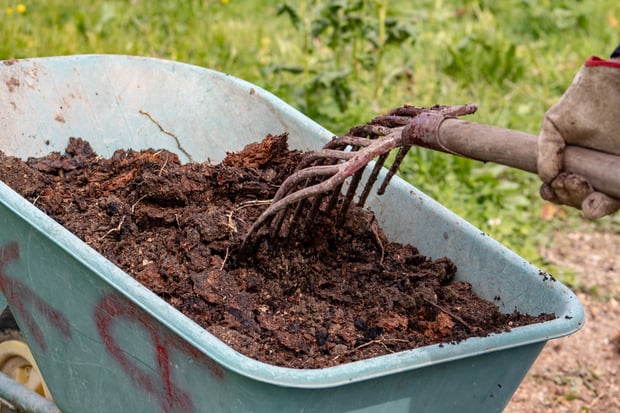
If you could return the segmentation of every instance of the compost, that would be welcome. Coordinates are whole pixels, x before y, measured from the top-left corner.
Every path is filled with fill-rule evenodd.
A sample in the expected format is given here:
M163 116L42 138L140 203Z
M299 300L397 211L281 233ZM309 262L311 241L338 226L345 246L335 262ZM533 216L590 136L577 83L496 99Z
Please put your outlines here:
M236 350L252 358L275 365L297 368L320 368L438 343L446 345L471 337L507 331L514 327L553 319L554 315L501 314L495 304L477 297L468 283L454 280L456 266L447 256L434 259L421 255L414 246L390 242L369 210L351 207L343 224L338 226L327 211L305 227L303 214L286 237L265 235L259 238L250 254L239 255L239 247L247 230L269 203L280 183L294 171L303 153L288 149L286 135L268 137L229 155L220 164L202 163L181 164L176 154L165 150L118 150L108 160L97 155L86 140L70 138L66 151L24 161L0 153L0 179L164 300Z

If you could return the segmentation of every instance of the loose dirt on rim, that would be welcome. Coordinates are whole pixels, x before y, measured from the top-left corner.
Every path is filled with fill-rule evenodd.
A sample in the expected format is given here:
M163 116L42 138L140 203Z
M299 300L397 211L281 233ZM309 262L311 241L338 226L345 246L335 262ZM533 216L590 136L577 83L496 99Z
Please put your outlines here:
M109 160L98 156L85 140L71 138L65 154L56 153L24 161L0 154L0 179L146 287L233 348L249 357L276 365L297 368L320 368L438 343L452 343L554 318L552 314L533 315L499 313L497 306L476 296L468 283L453 280L457 268L448 257L431 259L420 254L414 246L390 243L369 210L352 207L343 226L336 227L327 213L307 231L299 231L284 239L262 236L250 257L242 259L235 254L248 229L266 207L283 180L293 172L303 154L288 149L286 135L266 137L263 141L251 144L238 153L230 153L220 164L196 163L181 165L177 156L165 150L117 150Z

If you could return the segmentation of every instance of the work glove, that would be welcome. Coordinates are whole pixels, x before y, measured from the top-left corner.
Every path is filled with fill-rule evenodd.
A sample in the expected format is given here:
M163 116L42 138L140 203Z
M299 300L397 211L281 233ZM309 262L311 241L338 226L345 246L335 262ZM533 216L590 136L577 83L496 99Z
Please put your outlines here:
M620 200L611 197L595 190L585 178L574 174L562 171L563 153L566 145L574 145L620 156L620 59L603 60L597 57L590 57L575 77L571 85L557 103L545 113L537 145L537 166L538 174L543 182L540 192L542 198L555 203L568 205L582 210L587 219L596 219L613 213L620 209ZM620 46L613 55L620 52Z

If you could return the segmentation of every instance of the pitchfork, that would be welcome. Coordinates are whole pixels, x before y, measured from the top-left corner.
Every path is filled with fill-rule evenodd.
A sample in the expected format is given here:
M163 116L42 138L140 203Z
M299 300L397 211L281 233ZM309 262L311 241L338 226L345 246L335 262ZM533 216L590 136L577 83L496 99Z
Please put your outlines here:
M536 137L523 132L459 120L459 116L473 114L477 109L475 104L453 106L435 106L430 108L400 107L361 126L353 127L347 135L334 138L321 149L307 154L300 163L297 170L283 182L269 206L254 223L246 235L240 251L247 251L255 242L261 228L268 225L270 236L287 236L291 228L299 228L301 213L305 205L310 207L309 215L303 218L308 224L314 221L328 195L327 205L323 210L332 212L338 207L335 218L337 224L342 223L355 196L367 164L376 158L375 164L358 196L356 204L363 207L391 151L398 148L396 155L377 192L382 195L410 148L415 145L477 160L495 162L530 172L536 173ZM574 146L568 146L564 155L564 170L586 177L595 189L620 199L620 157ZM351 177L341 202L338 202L345 181Z

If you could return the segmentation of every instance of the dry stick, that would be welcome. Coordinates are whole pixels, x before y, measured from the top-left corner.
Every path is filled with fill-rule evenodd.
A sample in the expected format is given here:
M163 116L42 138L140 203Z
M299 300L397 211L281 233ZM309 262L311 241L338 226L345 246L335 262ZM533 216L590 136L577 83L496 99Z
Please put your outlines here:
M115 228L113 228L108 231L102 236L99 239L99 241L103 240L106 236L113 232L120 232L122 226L126 217L127 216L123 216L120 221L119 225Z
M408 342L408 340L402 339L380 339L376 340L372 340L368 342L362 344L350 350L349 350L343 354L338 355L332 359L333 361L337 360L341 356L350 354L358 350L371 345L374 344L381 344L387 351L392 352L385 344L385 342Z
M227 215L228 220L227 225L234 233L237 233L237 228L233 221L233 215L235 212L247 207L261 205L268 205L272 203L272 199L268 200L254 200L246 201L242 203L238 206L232 209ZM223 270L224 267L229 256L229 248L227 248L225 257L219 270Z
M220 267L220 271L222 271L224 269L226 262L229 257L229 252L230 248L228 247L227 246L225 256L222 263Z
M421 297L423 300L432 306L448 315L460 323L465 327L471 332L475 329L460 317L447 310L441 306L430 301L423 297Z
M166 134L174 138L177 144L177 148L187 156L189 160L193 163L194 161L191 155L183 148L179 139L174 133L163 128L161 124L148 112L142 109L139 109L139 113L147 116L151 121L157 125L161 132Z
M139 202L143 199L147 197L147 195L144 195L138 199L131 207L131 213L133 214L135 210L135 208Z
M234 225L232 217L234 213L244 208L252 206L265 205L269 205L272 203L272 199L267 200L254 200L246 201L242 203L238 206L234 208L227 214L228 222L227 226L235 233L237 232L237 227Z
M598 401L602 398L607 396L607 394L606 392L602 392L596 396L587 406L584 406L589 410L587 411L591 411L591 410Z
M232 209L227 215L228 220L227 227L229 227L233 233L238 233L237 228L234 224L232 218L233 215L236 210L234 209Z
M164 163L160 169L158 173L158 176L161 176L163 172L163 171L167 165L168 161L168 154L165 159Z

